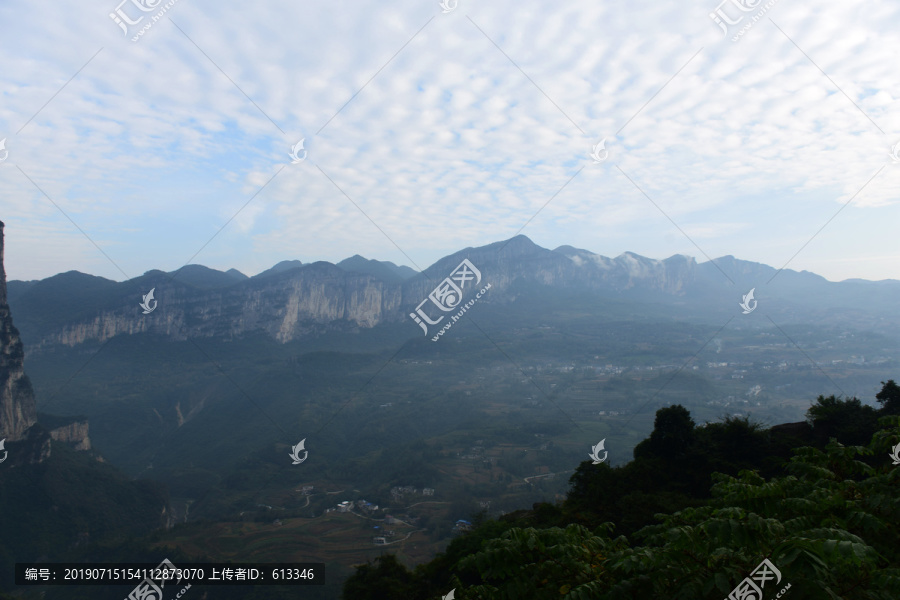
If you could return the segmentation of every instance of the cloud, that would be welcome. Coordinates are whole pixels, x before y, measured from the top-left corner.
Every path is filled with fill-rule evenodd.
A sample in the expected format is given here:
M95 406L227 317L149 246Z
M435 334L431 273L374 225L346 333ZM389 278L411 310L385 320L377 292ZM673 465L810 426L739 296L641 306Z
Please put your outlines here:
M854 241L840 261L817 258L814 243L794 260L799 269L814 263L825 277L900 278L900 261L860 262L853 256L884 255L869 232L896 209L900 167L887 154L900 137L899 88L890 43L900 21L900 8L883 1L860 6L830 1L814 12L780 1L737 42L730 42L708 17L715 3L555 6L535 1L478 4L461 0L456 11L442 15L437 2L311 2L283 5L229 5L211 2L178 2L135 44L109 18L117 3L92 0L83 5L47 8L21 0L0 6L0 45L6 66L0 76L0 137L7 136L10 158L0 165L4 217L28 243L7 259L10 276L31 279L73 268L96 273L97 263L83 255L61 257L38 242L47 230L70 242L80 236L35 183L128 272L180 266L232 217L231 223L196 257L195 262L253 273L286 258L336 261L355 253L422 267L461 247L505 239L520 231L546 247L568 244L615 256L627 250L658 257L697 252L660 209L711 256L727 254L773 264L786 260L847 201L855 198L827 229ZM607 137L608 161L596 166L588 156L592 145ZM305 137L308 160L293 166L287 152ZM781 225L792 204L805 207L790 232ZM146 240L166 240L147 253Z

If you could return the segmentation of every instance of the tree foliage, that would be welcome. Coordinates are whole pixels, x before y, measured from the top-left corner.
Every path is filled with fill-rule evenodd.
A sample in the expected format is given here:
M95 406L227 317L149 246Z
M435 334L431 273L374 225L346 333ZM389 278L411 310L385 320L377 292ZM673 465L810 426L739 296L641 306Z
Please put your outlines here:
M641 598L666 598L670 599L723 598L766 557L782 571L781 587L790 582L792 597L888 600L900 595L900 499L897 494L900 471L885 464L877 470L858 459L873 452L869 448L844 446L833 440L824 450L801 448L789 466L790 475L766 480L753 471L744 471L737 477L717 474L713 500L707 506L690 508L660 517L661 523L639 530L632 545L625 536L611 537L612 522L591 531L579 525L550 529L516 528L487 543L482 551L461 561L460 567L476 566L485 582L456 593L462 599L566 598L571 600ZM900 423L896 423L893 434L900 435Z
M900 388L892 378L885 382L881 382L883 387L875 396L876 400L881 404L881 412L885 415L895 415L900 414Z
M764 597L770 598L789 585L790 597L856 600L888 600L900 597L900 468L890 464L889 450L900 441L900 416L864 406L857 400L819 397L809 414L814 426L853 441L869 431L862 445L844 444L841 438L793 449L793 457L778 464L778 474L766 478L755 465L773 463L759 459L760 449L772 448L769 432L746 419L730 419L698 429L682 406L660 410L655 429L631 464L618 468L584 462L573 477L569 498L561 509L536 506L525 523L486 521L474 533L454 541L446 553L413 573L394 569L396 581L409 583L410 599L437 599L456 587L455 598L462 600L612 600L653 598L722 600L766 558L780 570L781 580L764 588ZM704 499L691 494L705 472L712 479ZM372 572L363 568L343 595L347 599ZM644 524L620 534L628 521ZM661 507L650 523L645 515L655 507ZM885 405L889 405L893 393L886 383ZM706 471L714 466L724 467L729 473Z
M859 399L851 398L844 400L837 398L833 395L826 397L820 395L815 404L808 409L807 417L813 427L813 432L820 441L827 441L832 436L842 443L851 445L866 444L878 427L878 412L871 406L863 405Z

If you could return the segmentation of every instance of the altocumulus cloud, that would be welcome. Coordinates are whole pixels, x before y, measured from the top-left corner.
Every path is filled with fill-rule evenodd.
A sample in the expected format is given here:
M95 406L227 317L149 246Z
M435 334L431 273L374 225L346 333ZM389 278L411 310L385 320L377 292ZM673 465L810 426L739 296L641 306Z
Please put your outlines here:
M75 268L117 279L123 277L43 194L50 197L131 277L151 268L177 269L240 211L193 262L254 273L284 258L339 260L353 253L424 267L447 252L508 237L520 231L545 246L571 244L613 256L627 249L659 258L680 252L703 258L670 218L709 256L728 254L781 266L847 201L854 200L790 266L842 277L900 278L900 261L874 244L896 218L900 168L886 154L900 139L899 88L891 42L900 22L900 7L882 1L860 6L834 1L818 3L815 11L781 1L736 44L725 38L708 16L716 3L693 1L669 8L652 2L558 7L535 1L461 2L445 15L436 2L310 2L261 5L179 2L135 44L108 17L116 2L92 1L49 8L18 0L0 6L1 89L0 138L6 137L10 156L0 167L3 219L21 233L10 237L10 277L32 279ZM604 137L611 155L601 166L590 163L589 148ZM288 151L302 137L310 156L291 166Z

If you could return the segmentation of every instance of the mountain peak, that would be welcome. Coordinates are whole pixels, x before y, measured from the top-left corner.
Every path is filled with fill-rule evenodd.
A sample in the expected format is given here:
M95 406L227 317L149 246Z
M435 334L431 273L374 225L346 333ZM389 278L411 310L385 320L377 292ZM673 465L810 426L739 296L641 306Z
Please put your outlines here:
M209 289L226 287L235 284L247 277L232 268L229 272L224 272L209 268L205 266L197 264L184 265L185 266L170 274L173 278L177 278L180 282L202 289ZM237 276L233 275L237 272Z
M506 248L508 247L519 252L524 252L536 250L545 250L545 249L537 245L528 237L522 234L519 234L504 242L498 242L498 244L502 244L501 248Z
M298 260L285 260L278 263L269 269L261 272L254 276L254 278L258 278L265 277L284 272L301 267L304 264Z
M400 283L417 274L413 269L405 266L400 266L388 261L380 261L372 259L368 259L358 254L356 254L351 257L340 261L336 266L347 272L356 272L370 275L385 282L394 283Z

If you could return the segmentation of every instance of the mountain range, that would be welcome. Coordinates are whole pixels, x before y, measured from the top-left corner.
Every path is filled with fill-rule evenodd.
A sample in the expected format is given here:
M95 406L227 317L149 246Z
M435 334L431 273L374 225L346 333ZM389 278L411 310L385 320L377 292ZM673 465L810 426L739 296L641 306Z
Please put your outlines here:
M400 510L394 489L431 488L444 512L432 514L402 507L427 521L428 543L418 542L421 559L445 542L456 519L469 516L471 507L490 505L493 513L512 510L566 491L564 480L549 476L570 471L600 439L606 441L611 463L620 464L651 429L655 409L681 402L700 420L749 412L769 422L798 421L817 393L864 393L897 366L899 321L895 307L900 281L828 281L816 275L725 257L702 263L682 254L658 261L627 252L613 259L567 245L549 251L520 236L448 255L422 272L356 255L337 264L286 260L255 276L191 265L170 273L155 270L121 283L71 270L39 281L12 281L0 289L0 437L15 454L0 468L0 511L26 513L28 497L53 497L46 506L0 528L3 539L24 539L36 522L52 513L58 526L26 549L0 546L0 556L38 556L55 546L77 549L84 539L98 540L128 530L128 514L141 515L133 530L146 532L178 523L211 542L221 539L219 527L253 522L276 528L271 513L299 518L314 529L337 502L368 500ZM343 562L349 549L360 555L380 551L354 537L338 539L324 555L312 551L317 534L307 533L294 556ZM288 454L303 439L310 459L294 466ZM103 498L129 500L96 504L91 489L102 489ZM66 495L78 499L64 511L53 513ZM304 497L302 489L316 488L315 498Z
M698 264L694 258L679 254L660 261L627 252L613 259L566 245L550 251L521 236L476 248L465 248L436 262L421 273L389 263L354 256L339 263L284 261L251 278L233 269L223 272L192 264L170 273L154 270L122 283L74 271L35 281L10 281L8 294L29 352L38 353L54 345L73 346L90 341L104 342L118 335L154 334L177 340L192 338L234 339L261 333L281 343L335 331L357 331L383 325L406 327L411 338L418 330L410 315L428 294L466 258L492 287L481 303L512 305L536 288L561 298L574 292L643 307L648 314L694 321L721 322L741 314L740 301L752 289L761 310L750 318L765 314L779 324L826 323L883 332L900 332L900 314L897 310L900 280L831 282L810 272L776 268L727 256ZM144 316L138 303L152 288L159 308Z

